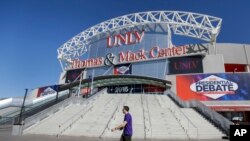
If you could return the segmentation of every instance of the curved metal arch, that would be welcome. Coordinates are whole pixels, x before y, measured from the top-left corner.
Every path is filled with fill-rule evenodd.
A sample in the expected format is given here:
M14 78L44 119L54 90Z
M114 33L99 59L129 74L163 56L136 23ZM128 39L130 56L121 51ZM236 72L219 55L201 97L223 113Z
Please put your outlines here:
M111 19L98 24L87 29L75 36L71 39L58 48L58 59L68 61L72 59L80 56L87 52L87 46L93 37L102 34L100 33L110 32L119 29L141 25L149 24L153 23L154 24L168 24L168 26L174 34L182 35L200 39L206 41L211 42L215 42L216 38L220 31L222 20L221 18L211 16L197 13L186 12L180 11L151 11L147 12L143 12L130 14Z

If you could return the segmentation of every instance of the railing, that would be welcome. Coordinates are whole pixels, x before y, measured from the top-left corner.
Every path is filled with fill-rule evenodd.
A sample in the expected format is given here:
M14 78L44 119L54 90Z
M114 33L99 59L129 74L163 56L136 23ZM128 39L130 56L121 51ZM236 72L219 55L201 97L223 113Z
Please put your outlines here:
M170 111L174 114L175 117L182 127L186 133L190 140L191 139L198 139L198 129L192 121L184 114L176 104L169 100L168 103L170 104L166 106L168 106ZM159 104L162 106L162 105L158 98L155 97ZM167 103L161 99L160 100L165 104Z
M36 114L25 119L24 129L25 129L33 125L49 116L59 111L61 110L59 109L63 109L72 104L74 99L76 98L74 97L70 97L72 98L67 99L64 101L56 104Z
M174 102L170 102L170 111L174 114L176 118L179 122L183 128L190 140L191 139L199 139L199 136L198 129L192 121L181 111L180 107L177 106Z
M149 121L149 126L151 130L150 133L150 140L152 140L152 126L151 117L149 112L148 99L148 94L146 97L146 102L147 110ZM149 132L149 131L148 130L148 132Z
M145 112L146 114L144 106L144 95L141 95L141 103L143 112L144 124L144 139L146 139L147 132L146 119Z
M84 115L92 109L93 105L92 103L87 109L84 109L82 110L78 113L72 116L75 116L69 119L69 120L64 123L58 125L59 131L57 135L57 137L58 137L64 133L67 129L72 127L74 123L76 123L81 117L82 119ZM87 103L86 108L88 105Z
M26 108L25 109L24 114L23 112L22 117L23 119L21 120L25 120L28 117L32 116L50 107L62 101L63 101L69 97L68 92L64 92L66 93L59 94L59 96L57 100L54 98L48 99L33 105ZM18 117L14 120L19 121L18 118L20 117Z
M93 96L92 95L89 99L88 97L88 102L86 104L86 108L87 106L86 110L85 108L76 114L74 115L67 121L58 125L59 130L56 136L58 137L62 135L65 131L73 126L73 124L74 124L80 119L93 108L95 102L99 97L102 94L106 93L107 89L104 89L100 91Z
M218 113L209 108L200 102L198 101L193 100L191 101L190 102L190 106L193 107L194 107L208 119L212 122L218 127L223 130L226 134L227 135L231 134L230 133L230 125L234 124L229 120Z
M14 123L14 121L12 117L1 117L0 119L1 121L0 126L11 125L15 124Z
M188 108L195 108L198 112L204 116L209 120L212 122L223 131L227 134L225 135L229 135L230 131L230 125L234 124L233 123L218 113L209 108L200 102L196 100L186 101L185 102L180 99L177 95L172 92L172 91L169 90L164 93L168 95L169 95L176 103L183 107Z
M107 128L109 130L112 128L110 127L112 119L115 119L116 112L117 114L119 111L119 107L120 109L123 104L124 106L125 100L126 102L129 96L129 94L126 95L128 96L124 99L123 97L119 98L121 99L119 103L116 108L112 114L111 118L110 118L105 127L103 131L99 137L102 138Z
M25 110L23 114L23 118L25 119L25 118L33 115L53 105L57 103L55 103L55 98L51 98L47 99L43 101L37 103L27 107L25 107ZM1 117L5 117L1 119L0 120L0 125L2 125L6 123L6 122L8 123L13 122L14 124L14 122L19 120L20 109L17 109L17 110L6 113ZM59 101L57 102L62 101L66 99L68 95L68 92L61 92L61 94L59 94L58 100Z

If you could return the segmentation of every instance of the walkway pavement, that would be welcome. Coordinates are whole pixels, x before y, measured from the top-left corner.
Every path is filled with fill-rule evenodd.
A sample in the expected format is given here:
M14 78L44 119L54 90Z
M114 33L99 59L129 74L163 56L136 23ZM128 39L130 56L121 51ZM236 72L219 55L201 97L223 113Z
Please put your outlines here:
M0 141L119 141L119 139L113 139L107 138L103 139L99 138L81 137L79 137L63 136L58 138L54 136L35 135L30 135L14 136L10 135L10 131L4 130L6 131L0 130ZM229 140L225 140L221 139L222 140L200 140L203 141L227 141ZM163 140L166 141L186 141L184 140ZM138 140L132 140L135 141L147 141L145 140L140 140L136 139ZM152 140L155 141L164 141L162 140ZM195 141L193 140L186 140L189 141Z

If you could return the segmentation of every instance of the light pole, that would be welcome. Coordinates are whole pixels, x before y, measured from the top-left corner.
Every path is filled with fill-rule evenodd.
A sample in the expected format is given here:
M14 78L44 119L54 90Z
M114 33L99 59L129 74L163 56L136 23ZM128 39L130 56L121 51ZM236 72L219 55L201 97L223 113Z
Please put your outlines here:
M56 92L56 104L58 101L58 96L59 94L58 89L58 85L54 85L54 88Z
M21 125L22 123L23 114L25 110L25 101L27 96L28 90L26 87L25 91L25 95L24 96L22 105L21 110L19 116L18 125Z
M91 91L90 92L90 87L91 75L89 75L88 86L87 92L87 96L86 96L88 99L88 95L89 95Z
M83 70L80 74L80 80L79 84L78 93L77 97L79 97L81 92L81 84L83 72Z

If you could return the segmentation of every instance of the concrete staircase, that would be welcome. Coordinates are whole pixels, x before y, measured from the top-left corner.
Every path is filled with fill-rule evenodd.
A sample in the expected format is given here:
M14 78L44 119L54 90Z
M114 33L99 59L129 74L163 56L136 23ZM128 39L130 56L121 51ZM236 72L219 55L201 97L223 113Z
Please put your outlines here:
M129 96L125 96L124 94L124 100L126 101L122 101L120 105L118 107L109 123L109 124L106 128L104 133L100 136L103 138L120 138L122 131L119 131L111 132L111 129L117 126L123 122L124 118L124 116L122 112L122 109L124 105L128 105L130 108L130 112L132 116L133 126L133 130L134 134L133 138L144 138L144 131L145 133L144 127L145 129L144 124L143 109L141 99L141 95L135 94L130 94Z
M188 139L188 137L181 125L181 124L175 116L167 106L170 105L169 101L166 100L162 106L158 99L158 98L162 97L166 97L167 96L157 95L148 95L147 98L148 98L148 102L151 119L152 125L152 138L157 139Z
M182 112L191 120L198 129L198 138L201 139L218 139L222 137L223 136L225 136L219 129L214 126L203 117L194 110L195 109L189 108L181 108Z
M97 100L96 104L95 104L91 110L87 113L79 120L69 129L63 133L63 135L78 136L82 136L86 135L90 137L99 137L105 128L107 123L115 109L117 104L118 104L122 97L122 95L119 95L115 96L107 94L103 94L101 98Z
M223 133L204 118L192 108L179 108L167 95L129 94L111 94L103 93L90 104L76 105L78 104L72 104L34 125L24 131L25 134L44 134L49 135L80 136L108 138L120 138L122 131L111 132L111 129L123 122L124 116L122 112L122 108L125 104L130 107L130 112L132 116L133 124L133 139L151 139L170 140L207 139L221 139Z
M47 118L43 120L39 123L31 127L26 130L25 129L25 133L34 134L43 134L54 135L58 133L60 127L59 127L60 125L68 120L69 120L70 117L79 112L84 108L86 108L82 105L72 105L74 104L70 105L64 109L61 110Z

